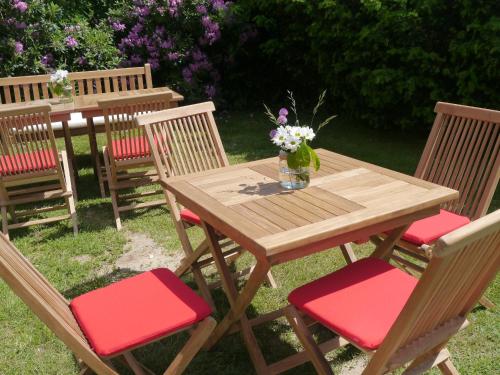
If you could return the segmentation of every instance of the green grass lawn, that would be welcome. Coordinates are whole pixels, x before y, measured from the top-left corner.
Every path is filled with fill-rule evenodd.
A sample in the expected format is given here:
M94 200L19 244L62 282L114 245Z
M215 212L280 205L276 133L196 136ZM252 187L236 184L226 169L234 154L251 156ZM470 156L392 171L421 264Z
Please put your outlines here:
M16 245L32 262L68 299L132 274L131 270L114 268L114 263L122 254L130 233L139 233L151 238L164 248L167 255L182 252L167 210L160 208L138 211L122 217L124 229L121 233L115 230L110 198L99 199L98 187L90 167L87 137L76 137L74 142L80 168L78 215L80 223L80 234L75 238L68 223L11 231L11 237ZM0 375L37 374L78 374L78 367L71 353L25 306L1 281L0 284ZM314 146L321 147L410 174L414 171L425 142L425 135L370 129L358 126L340 118L323 130ZM454 338L449 346L456 366L462 374L497 374L500 361L500 323L498 309L488 310L477 306L470 316L471 326ZM269 125L260 110L255 112L219 113L217 119L225 148L232 164L276 155L277 151L268 140ZM270 311L284 305L288 293L294 288L345 265L339 251L333 249L303 259L278 266L272 270L279 285L279 289L261 288L248 311L249 315ZM186 374L254 374L253 367L240 337L236 334L223 339L209 352L201 352L193 361ZM300 346L284 320L278 320L255 330L267 361L274 361L290 354ZM137 352L137 358L158 373L162 372L186 339L186 335L179 335L156 343ZM344 363L362 358L358 350L348 347L332 353L329 358L335 371L347 373ZM498 276L486 293L495 304L500 304L500 280ZM229 306L221 290L217 290L215 296L219 312L215 317L220 319ZM288 372L292 374L315 374L312 366L307 364ZM371 249L370 244L355 248L359 255L368 254ZM500 207L500 198L497 192L491 209ZM249 256L245 256L240 263L249 263ZM198 239L202 236L194 229L193 235ZM184 281L194 285L188 276Z

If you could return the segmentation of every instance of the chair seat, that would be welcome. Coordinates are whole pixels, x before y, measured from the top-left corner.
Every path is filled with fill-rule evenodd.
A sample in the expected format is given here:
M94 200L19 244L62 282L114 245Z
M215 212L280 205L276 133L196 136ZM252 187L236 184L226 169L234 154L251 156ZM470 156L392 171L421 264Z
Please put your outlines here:
M180 216L182 220L187 222L193 225L200 226L201 226L201 221L200 217L190 210L185 208L180 211Z
M70 303L70 307L83 332L94 350L99 355L105 357L111 356L162 337L203 320L211 314L211 309L207 303L180 280L174 273L167 269L156 269L120 281L103 288L92 291L76 298Z
M116 160L132 159L135 158L148 157L151 155L149 142L145 136L139 136L135 137L131 137L113 140L112 143L113 154Z
M411 225L402 237L402 239L419 246L423 244L430 244L432 243L442 236L455 230L471 222L470 219L464 216L458 215L448 211L441 209L439 214L416 221Z
M46 149L27 153L12 155L4 155L0 156L0 174L5 175L18 174L43 170L48 170L56 168L56 159L51 149Z
M288 298L289 302L297 308L356 345L367 350L377 349L384 339L406 303L417 283L417 279L380 259L372 258L366 258L353 263L344 268L298 288L291 292Z

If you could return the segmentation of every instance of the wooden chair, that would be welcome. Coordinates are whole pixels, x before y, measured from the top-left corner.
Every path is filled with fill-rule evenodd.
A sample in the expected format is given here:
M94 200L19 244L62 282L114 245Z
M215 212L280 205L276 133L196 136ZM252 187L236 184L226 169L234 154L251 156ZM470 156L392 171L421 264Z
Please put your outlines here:
M135 374L142 375L152 372L135 360L132 351L150 343L188 329L193 329L187 342L164 373L170 375L181 374L215 328L216 322L210 315L211 311L206 302L189 288L168 269L157 269L134 276L77 297L69 303L4 236L0 235L0 276L49 329L72 351L83 367L81 374L88 373L84 370L89 368L97 374L118 374L111 361L115 358L123 359Z
M439 214L416 222L410 226L396 247L397 253L393 254L392 259L399 263L408 270L417 274L423 272L425 265L428 261L424 248L443 235L481 217L487 212L500 178L500 111L439 102L435 106L436 118L416 171L415 176L422 179L455 189L460 192L460 198L444 206ZM480 299L483 305L491 307L492 303L485 299Z
M200 260L202 256L210 251L208 243L205 239L195 250L191 245L186 229L202 224L200 218L193 212L178 205L174 196L165 188L167 184L166 179L171 176L176 176L219 168L229 165L212 112L216 109L211 101L198 104L171 109L140 116L136 118L137 125L145 127L158 175L160 184L164 187L165 194L176 229L185 253L185 258L175 273L179 276L191 270L202 295L213 307L213 303L209 288L221 286L219 281L208 286L202 274L201 269L214 264L214 259L210 256ZM225 250L224 254L227 262L234 262L245 250L220 234L220 243ZM234 278L248 274L251 269L246 269L235 274ZM272 287L277 287L270 271L267 278Z
M148 141L144 133L144 128L136 126L134 120L137 115L166 109L170 107L172 93L158 93L117 99L103 100L98 102L99 107L104 113L107 144L103 149L104 161L107 175L102 179L107 180L112 202L116 225L118 230L122 228L120 216L120 212L166 204L165 198L141 203L131 203L122 206L118 205L120 199L127 200L158 194L162 194L162 190L145 191L140 193L130 194L120 196L119 192L122 190L157 184L158 176L155 169Z
M440 238L428 251L430 263L420 280L380 259L366 258L349 265L342 269L296 289L289 296L290 305L286 309L286 315L305 350L275 365L271 373L279 373L290 367L310 360L319 374L334 374L322 354L349 343L371 355L363 375L377 375L386 373L409 364L403 374L421 374L437 365L443 374L458 374L450 359L446 345L453 335L468 325L467 316L496 274L500 266L500 209L492 213ZM307 327L313 319L340 336L318 346Z
M145 64L144 67L123 68L117 69L76 72L68 73L68 78L72 84L73 96L81 96L97 94L128 91L149 88L153 88L151 69L150 64ZM95 125L99 122L101 114L97 112L86 118L88 133L94 171L97 177L102 197L105 197L104 181L101 168L101 163L96 138L96 129Z
M12 77L8 77L0 78L0 104L10 104L24 102L29 102L39 100L48 100L53 98L51 91L49 90L50 74L45 74L41 75L24 76ZM65 147L69 160L72 164L75 173L71 176L74 185L76 189L75 178L77 175L77 167L73 147L71 140L71 115L68 113L60 116L52 121L53 130L57 137L63 137L65 141ZM60 125L60 130L55 130L54 122ZM75 198L76 200L76 190L74 190Z
M2 231L8 237L9 230L39 224L43 224L67 219L71 219L75 235L78 231L77 220L71 181L72 170L65 151L58 153L49 115L51 105L42 105L14 109L0 110L0 202L2 218ZM16 212L15 207L23 204L56 199L63 199L66 203L57 205ZM47 212L62 209L67 209L69 214L19 222L18 219L32 216ZM9 224L7 212L9 209L14 223Z

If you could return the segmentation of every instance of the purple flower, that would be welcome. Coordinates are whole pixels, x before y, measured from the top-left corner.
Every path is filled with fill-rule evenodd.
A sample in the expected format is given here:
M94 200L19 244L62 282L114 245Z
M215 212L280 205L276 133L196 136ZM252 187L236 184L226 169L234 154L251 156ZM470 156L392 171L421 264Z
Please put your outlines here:
M22 42L16 41L14 45L15 50L16 54L22 54L24 50L24 46Z
M47 53L47 54L41 57L41 64L48 66L52 64L53 60L53 55L51 53Z
M207 8L203 5L197 5L196 7L196 11L200 14L205 15L207 14Z
M132 54L130 58L130 62L135 65L141 64L143 60L142 59L139 55L135 54Z
M111 25L112 29L116 31L121 31L125 30L126 26L122 23L118 22L112 22Z
M214 86L212 85L206 85L205 88L205 92L210 99L212 99L216 94L216 90Z
M152 69L155 70L159 68L160 67L159 60L155 58L150 58L149 60L148 58L148 63L150 64Z
M25 22L16 22L15 24L15 28L21 30L27 29L26 28L27 26Z
M77 60L78 64L81 65L86 65L87 63L87 61L85 57L84 56L80 56Z
M18 10L22 13L23 13L27 10L28 6L27 2L15 0L13 6L13 8Z
M288 110L285 108L281 108L279 112L280 117L281 116L285 116L284 117L288 116Z
M67 38L66 36L65 42L68 47L73 48L77 46L78 44L77 40L73 37L72 36L68 36Z
M226 10L227 8L227 6L224 0L212 0L212 5L215 10Z
M192 83L192 71L188 68L190 67L187 67L182 70L182 74L185 81L190 84Z
M278 130L274 129L270 131L269 135L271 139L274 138L277 133L277 131Z
M167 56L168 56L168 60L173 61L175 61L179 59L179 53L175 52L169 52Z
M277 120L279 124L283 125L287 123L287 117L283 115L280 115Z

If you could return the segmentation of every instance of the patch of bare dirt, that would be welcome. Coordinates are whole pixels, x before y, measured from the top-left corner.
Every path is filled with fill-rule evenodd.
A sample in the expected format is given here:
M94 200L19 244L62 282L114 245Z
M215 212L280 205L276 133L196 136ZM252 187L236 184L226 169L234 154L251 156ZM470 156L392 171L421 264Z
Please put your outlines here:
M125 235L128 240L123 250L123 255L119 257L115 263L115 268L126 269L133 271L141 272L160 267L165 267L174 270L176 269L183 257L182 251L175 252L174 254L168 254L166 250L160 245L155 242L151 237L143 233L126 232Z
M340 375L361 375L366 366L368 362L368 359L366 355L359 355L342 365L341 370L337 373Z
M92 256L88 255L80 255L72 258L72 260L73 260L79 263L79 264L83 264L87 263L92 260Z

